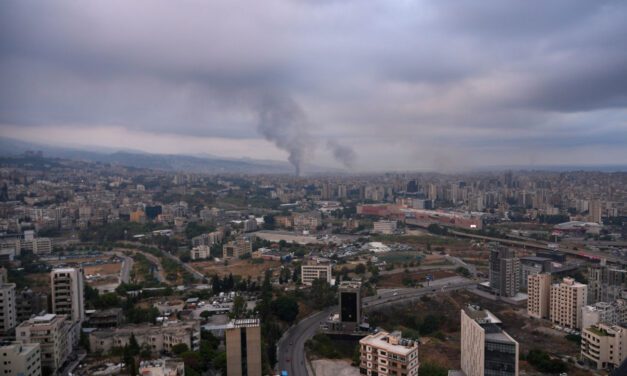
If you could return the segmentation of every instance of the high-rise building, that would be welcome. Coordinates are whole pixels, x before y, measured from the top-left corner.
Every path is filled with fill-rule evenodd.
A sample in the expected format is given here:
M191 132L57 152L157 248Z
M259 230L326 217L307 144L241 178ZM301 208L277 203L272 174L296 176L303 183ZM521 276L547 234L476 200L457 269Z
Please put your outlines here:
M22 343L13 343L4 346L0 346L0 370L3 371L1 375L24 376L42 376L40 344L36 343L20 344Z
M598 302L594 304L585 306L582 309L582 329L601 323L612 325L627 325L627 301L620 299L613 302Z
M24 322L17 326L16 331L16 337L17 341L23 344L34 343L39 343L41 347L41 363L42 367L46 367L54 373L63 365L69 353L68 340L71 324L67 323L65 315L47 314L45 315L36 317Z
M69 321L73 323L82 323L85 318L84 295L84 278L82 269L72 268L65 268L61 269L55 269L50 272L51 284L52 306L52 312L56 314L62 314L67 315Z
M305 285L311 285L315 279L320 279L325 280L329 285L332 281L332 264L313 264L311 265L301 265L301 282Z
M627 328L616 325L610 325L599 323L599 324L583 329L581 339L581 354L583 359L598 369L602 369L607 368L611 369L616 368L627 358Z
M550 314L551 279L551 275L547 273L528 275L527 291L528 295L528 315L532 317L543 319L548 319Z
M588 267L588 304L592 304L598 302L609 302L621 298L624 291L627 291L627 270L616 267L607 266L603 260L601 264Z
M20 323L29 319L34 315L45 314L48 310L48 295L43 293L34 292L30 289L26 288L17 292L15 297L17 317L17 323Z
M541 273L550 273L552 270L552 260L549 258L533 256L520 257L521 270L520 277L520 287L523 289L528 289L528 277L531 275Z
M592 222L598 223L602 223L602 205L600 200L593 200L589 201L589 220Z
M562 326L566 328L575 329L581 329L582 325L582 318L581 311L587 300L587 285L576 282L573 278L564 278L562 282L552 285L551 289L550 308L550 319L554 324Z
M496 245L492 245L490 251L489 268L489 281L491 289L498 295L508 297L513 297L518 293L520 281L520 261L516 256L514 250Z
M340 321L341 321L345 329L352 330L356 330L361 323L361 283L352 281L344 281L340 283L339 290Z
M407 376L418 375L419 371L418 348L418 342L410 339L403 338L400 332L395 332L389 333L385 331L380 332L364 337L359 341L360 345L360 373L368 376L387 375L405 375Z
M5 334L17 325L16 320L17 313L15 295L16 284L10 283L0 283L0 334Z
M466 376L481 376L488 375L511 376L518 376L519 368L519 344L501 328L501 321L489 311L475 306L467 306L461 310L461 368Z
M260 323L258 319L241 319L231 321L225 331L226 343L227 369L227 376L262 376L261 365L261 340Z

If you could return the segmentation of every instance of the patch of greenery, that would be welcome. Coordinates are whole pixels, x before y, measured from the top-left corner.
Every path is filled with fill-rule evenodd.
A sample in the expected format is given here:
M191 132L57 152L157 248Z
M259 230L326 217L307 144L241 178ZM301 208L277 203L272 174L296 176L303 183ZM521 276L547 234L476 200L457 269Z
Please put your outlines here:
M533 349L529 351L527 357L527 361L539 371L545 373L558 374L566 372L568 369L567 365L562 361L558 359L552 359L549 354L542 350L537 349Z

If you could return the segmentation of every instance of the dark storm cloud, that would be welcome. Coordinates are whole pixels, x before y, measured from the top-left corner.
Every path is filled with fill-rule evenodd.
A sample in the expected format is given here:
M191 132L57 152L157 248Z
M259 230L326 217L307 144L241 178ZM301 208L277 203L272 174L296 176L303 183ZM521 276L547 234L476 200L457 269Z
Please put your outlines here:
M627 112L627 54L624 47L627 33L627 2L619 1L560 0L556 1L362 1L282 1L252 2L236 1L194 2L140 1L48 2L0 1L0 123L21 126L66 125L84 128L111 125L137 131L238 139L264 137L286 152L296 167L320 143L322 152L346 166L370 169L369 161L387 159L387 147L394 144L393 153L412 148L411 155L428 151L432 140L471 148L470 153L482 154L480 143L487 131L491 139L518 140L521 148L546 134L570 133L584 120L591 129ZM552 145L566 147L586 143L575 134ZM626 123L611 121L604 127L604 134L620 133ZM370 145L366 153L359 152L359 145Z

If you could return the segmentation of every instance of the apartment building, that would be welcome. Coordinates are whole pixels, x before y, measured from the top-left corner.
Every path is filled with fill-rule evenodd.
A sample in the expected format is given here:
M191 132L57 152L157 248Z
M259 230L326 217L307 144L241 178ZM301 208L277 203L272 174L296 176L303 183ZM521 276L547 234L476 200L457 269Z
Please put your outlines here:
M231 321L227 326L225 330L227 365L227 376L261 376L261 338L260 323L259 319L241 319Z
M519 344L501 328L502 322L489 311L476 306L469 305L461 310L461 369L466 376L498 375L503 376L519 376Z
M16 340L23 344L39 343L41 351L41 366L46 367L55 372L62 366L70 352L69 342L71 323L67 321L65 315L47 314L46 315L38 316L21 323L16 329Z
M133 335L140 346L147 346L155 353L165 352L169 353L174 345L181 344L186 344L191 351L199 351L200 339L200 324L196 321L175 321L173 322L168 322L161 326L147 325L127 325L115 328L103 328L90 333L89 338L91 351L106 353L110 352L113 347L123 347L129 343Z
M5 334L7 333L16 326L16 318L17 312L15 294L16 284L10 283L4 283L0 282L0 334Z
M29 319L33 316L44 314L48 311L48 295L44 293L34 292L30 288L26 288L17 292L15 297L17 316L17 323L20 323Z
M359 341L360 345L360 374L371 376L384 375L394 375L407 376L418 375L419 371L418 348L418 342L409 339L403 338L400 331L389 333L385 331L381 331L363 338Z
M41 352L39 343L26 344L16 343L12 343L4 346L0 346L0 368L3 372L0 374L8 376L42 376L41 359Z
M528 298L527 303L528 307L528 315L535 318L544 319L548 319L550 314L551 281L551 275L547 273L542 273L538 274L533 274L528 276L527 281L527 288Z
M587 286L578 282L571 278L563 278L562 282L552 285L551 289L550 306L550 320L555 324L566 328L575 329L582 329L582 307L586 304L587 298Z
M515 252L511 249L497 245L493 245L490 251L489 266L489 281L491 289L498 295L508 297L513 297L518 293L520 286L520 261L516 256Z
M594 304L585 306L582 309L582 328L586 328L601 323L612 325L627 325L627 301L620 299L613 302L598 302Z
M581 354L582 358L597 369L612 369L618 367L627 357L627 328L620 326L600 323L582 330Z
M179 359L159 358L161 359L145 360L140 362L139 369L139 375L146 376L185 376L185 366L183 360Z
M243 238L239 238L235 240L230 242L229 242L223 246L223 258L225 259L238 258L243 255L252 253L252 243L250 240Z
M332 280L332 268L331 264L315 264L311 265L301 265L301 282L305 285L311 285L315 279L321 279L326 281L330 284Z
M205 245L200 245L193 248L190 253L192 261L193 260L206 259L210 257L211 253L211 249L209 246Z
M52 309L53 313L67 315L69 320L73 323L82 323L85 318L84 295L84 278L82 269L72 268L53 269L50 274L52 301Z

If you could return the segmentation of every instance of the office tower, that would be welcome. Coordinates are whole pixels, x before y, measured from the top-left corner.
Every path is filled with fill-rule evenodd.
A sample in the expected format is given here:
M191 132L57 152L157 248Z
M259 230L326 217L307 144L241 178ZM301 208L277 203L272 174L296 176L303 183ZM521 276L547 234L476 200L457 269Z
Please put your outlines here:
M71 325L67 322L65 315L47 314L45 315L36 317L24 322L17 326L16 331L16 337L17 341L23 344L34 343L39 343L41 347L41 363L42 367L46 367L54 373L58 370L65 361L69 353L68 342L69 333Z
M332 187L330 183L326 182L325 181L322 185L321 190L321 196L322 200L328 200L332 199Z
M84 279L82 270L74 268L65 268L61 269L53 269L50 274L51 279L52 309L53 313L58 314L64 314L68 316L68 320L74 323L82 323L85 317L84 298Z
M418 182L415 180L410 180L407 184L406 188L406 192L409 193L417 193L419 189L418 188Z
M581 311L587 300L587 285L576 282L573 278L564 278L562 282L557 284L552 285L551 289L550 310L550 320L557 325L572 329L581 329L582 323Z
M497 295L508 297L514 296L518 293L519 289L520 262L512 249L507 248L496 245L492 245L490 251L489 268L489 278L490 286Z
M340 320L346 329L352 330L356 330L361 323L361 282L346 281L340 282L339 292Z
M347 189L346 185L340 184L342 185L338 185L337 190L337 197L341 199L347 198Z
M30 344L12 343L0 347L0 370L4 371L1 375L30 376L42 376L40 344L36 343Z
M528 275L528 314L529 316L541 319L548 319L550 314L551 279L551 275L547 273L543 273L539 274Z
M317 264L313 265L301 265L301 282L305 285L311 285L315 279L320 279L324 280L331 285L332 277L332 264Z
M239 320L234 320L229 323L225 331L227 360L227 376L261 376L261 341L260 324L259 319L243 319Z
M481 376L488 375L511 376L518 376L519 343L501 329L501 321L489 311L470 305L461 310L461 368L466 376Z
M616 325L609 325L600 323L591 327L583 329L581 339L581 355L584 360L598 369L606 369L617 368L627 357L627 328Z
M5 334L16 326L16 318L17 312L15 298L15 294L16 284L10 283L0 283L0 334Z
M609 302L621 298L624 291L627 291L627 270L621 269L617 267L611 267L606 265L603 260L601 264L588 267L588 304L592 304L598 302Z
M589 220L592 222L598 223L602 223L602 208L601 201L597 200L592 200L590 201L589 202Z
M385 331L381 331L363 338L359 341L360 345L360 374L364 374L369 376L384 375L408 375L406 376L418 375L419 366L418 353L418 342L408 339L402 338L401 332L395 332L389 333Z

